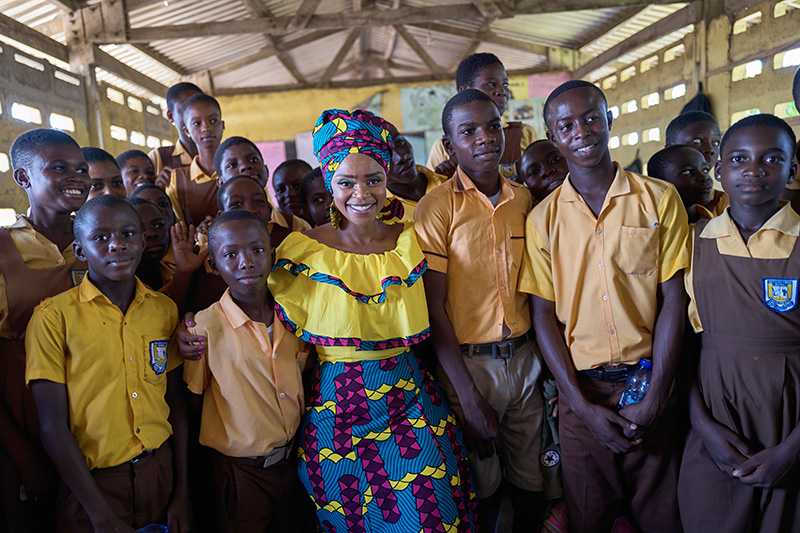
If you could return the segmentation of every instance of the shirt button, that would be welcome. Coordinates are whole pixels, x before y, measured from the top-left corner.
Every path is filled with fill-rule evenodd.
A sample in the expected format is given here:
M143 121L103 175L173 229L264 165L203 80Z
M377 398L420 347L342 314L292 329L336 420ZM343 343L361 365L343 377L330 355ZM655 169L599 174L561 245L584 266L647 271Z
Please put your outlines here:
M597 229L596 232L597 234L601 234L602 233L602 229Z
M500 286L501 291L502 290L506 288L504 286Z
M608 300L608 296L607 295L603 295L602 298L605 302L606 301Z
M603 263L599 263L598 266L598 267L602 269L603 267Z
M291 435L292 432L293 434L293 430L291 427L289 431Z
M497 254L500 254L501 252L500 248L499 250L498 248L496 251Z
M276 359L277 355L275 354L273 354L272 357L274 359Z
M609 333L610 335L614 335L615 331L614 333L614 330L610 330Z
M139 433L140 432L140 428L136 428L136 433Z
M279 394L279 398L283 399L285 397L285 393L280 392L282 393Z
M63 258L60 258L57 262L58 264L62 264L64 262Z
M128 360L132 360L132 356L128 356Z
M137 398L138 396L137 392L133 392L132 395L133 398Z

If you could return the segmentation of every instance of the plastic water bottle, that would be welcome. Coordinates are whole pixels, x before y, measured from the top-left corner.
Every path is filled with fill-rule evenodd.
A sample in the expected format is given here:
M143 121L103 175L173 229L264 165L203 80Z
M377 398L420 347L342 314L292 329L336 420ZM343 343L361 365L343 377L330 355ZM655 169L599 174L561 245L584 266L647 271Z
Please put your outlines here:
M629 372L626 381L626 385L618 404L618 410L619 410L631 404L641 402L649 390L649 385L652 369L652 362L646 359L640 359L639 366Z
M150 524L137 530L137 533L168 533L169 530L166 526L158 524Z

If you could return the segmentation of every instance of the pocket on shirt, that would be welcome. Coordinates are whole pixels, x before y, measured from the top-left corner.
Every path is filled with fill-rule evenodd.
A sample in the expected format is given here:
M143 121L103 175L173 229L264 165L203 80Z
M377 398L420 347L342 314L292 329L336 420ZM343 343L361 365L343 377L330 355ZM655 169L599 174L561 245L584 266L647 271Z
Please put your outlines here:
M658 235L658 226L644 227L621 226L619 246L616 257L617 266L623 273L634 275L647 276L655 272L657 265Z
M511 224L510 227L511 243L510 243L513 265L518 268L521 266L522 257L524 250L525 224Z
M167 372L169 344L170 340L158 337L144 336L144 380L148 383L155 385L161 385L165 383Z

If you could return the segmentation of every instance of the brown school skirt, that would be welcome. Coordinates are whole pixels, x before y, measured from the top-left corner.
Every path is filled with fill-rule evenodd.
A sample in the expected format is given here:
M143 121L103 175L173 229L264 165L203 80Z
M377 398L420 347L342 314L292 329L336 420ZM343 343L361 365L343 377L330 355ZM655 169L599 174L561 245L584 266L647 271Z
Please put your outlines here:
M757 346L751 346L753 339L715 339L713 333L703 333L704 347L714 344L717 349L704 348L699 361L698 377L705 403L714 419L736 433L756 452L781 443L800 422L800 346L789 349L769 344L768 340L757 339ZM763 489L751 487L719 469L708 454L698 434L692 429L687 440L679 479L679 499L682 521L686 532L800 532L800 477L797 466L775 489Z

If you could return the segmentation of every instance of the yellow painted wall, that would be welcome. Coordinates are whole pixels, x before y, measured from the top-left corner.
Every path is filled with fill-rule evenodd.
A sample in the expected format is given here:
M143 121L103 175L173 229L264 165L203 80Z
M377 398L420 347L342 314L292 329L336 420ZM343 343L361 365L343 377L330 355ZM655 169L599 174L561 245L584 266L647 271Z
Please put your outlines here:
M241 135L255 142L282 141L293 141L296 134L310 131L323 110L331 108L351 109L382 91L382 116L403 131L400 91L402 87L412 87L444 84L449 81L423 83L380 85L350 89L316 89L248 94L218 97L226 126L225 137ZM509 81L515 89L515 93L527 98L527 78L523 76L512 76Z

